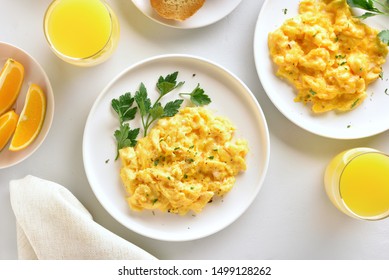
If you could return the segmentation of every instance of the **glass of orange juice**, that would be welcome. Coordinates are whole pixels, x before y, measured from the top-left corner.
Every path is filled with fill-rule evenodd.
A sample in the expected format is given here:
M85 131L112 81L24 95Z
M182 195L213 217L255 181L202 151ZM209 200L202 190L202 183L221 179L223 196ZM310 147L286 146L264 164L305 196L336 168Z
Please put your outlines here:
M51 48L56 55L65 61L72 64L80 66L92 66L100 63L109 58L117 46L119 38L119 26L117 18L113 11L105 1L101 0L55 0L49 6L45 14L44 21L44 32L47 40Z
M375 149L367 148L353 148L340 153L333 158L328 165L325 171L324 182L326 191L328 196L334 205L342 212L354 218L366 220L379 220L389 216L389 155Z

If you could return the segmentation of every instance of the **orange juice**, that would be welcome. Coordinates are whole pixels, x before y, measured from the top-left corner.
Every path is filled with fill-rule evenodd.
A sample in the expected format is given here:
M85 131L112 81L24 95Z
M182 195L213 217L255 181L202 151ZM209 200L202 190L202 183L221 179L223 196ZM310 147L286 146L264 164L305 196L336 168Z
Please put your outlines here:
M343 212L353 217L370 220L374 220L384 218L389 215L389 156L376 150L368 148L356 148L341 153L332 160L327 167L325 174L325 185L327 193L332 202Z
M55 53L66 61L80 65L95 64L106 59L116 46L119 34L117 19L110 8L104 1L98 0L55 0L49 7L46 13L45 20L45 33L48 40Z

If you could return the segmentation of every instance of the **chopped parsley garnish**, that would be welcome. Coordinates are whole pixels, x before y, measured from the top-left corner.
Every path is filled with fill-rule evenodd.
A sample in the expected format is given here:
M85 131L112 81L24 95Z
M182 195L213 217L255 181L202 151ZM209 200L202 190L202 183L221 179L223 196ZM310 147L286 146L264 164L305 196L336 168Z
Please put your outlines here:
M334 57L337 59L342 59L346 58L346 55L343 55L339 54Z
M355 100L351 106L351 108L354 108L358 103L360 99L359 98Z

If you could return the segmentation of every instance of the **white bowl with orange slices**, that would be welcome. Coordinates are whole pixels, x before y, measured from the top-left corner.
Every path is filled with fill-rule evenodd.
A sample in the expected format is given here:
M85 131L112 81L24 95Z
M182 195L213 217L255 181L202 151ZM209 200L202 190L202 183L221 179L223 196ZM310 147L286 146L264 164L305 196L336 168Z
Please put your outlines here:
M12 166L22 161L35 152L45 139L50 129L54 113L54 98L52 88L49 80L45 72L36 60L23 50L10 44L0 42L0 152L0 169Z

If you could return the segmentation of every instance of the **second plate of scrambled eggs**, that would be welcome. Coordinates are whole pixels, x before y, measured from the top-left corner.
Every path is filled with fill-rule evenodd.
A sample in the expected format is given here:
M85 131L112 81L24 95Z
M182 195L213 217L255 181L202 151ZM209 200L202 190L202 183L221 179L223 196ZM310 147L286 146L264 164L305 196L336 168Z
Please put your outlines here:
M264 115L255 97L243 82L224 68L207 60L197 57L185 55L165 55L151 58L140 62L123 71L100 94L91 110L85 127L83 143L83 155L85 171L90 184L96 196L105 209L118 221L131 230L151 238L169 241L184 241L197 239L218 232L236 220L253 202L261 187L267 171L270 153L269 133ZM111 107L111 100L120 96L127 92L135 93L139 88L140 82L145 84L151 101L155 101L158 96L155 90L157 78L178 71L177 81L186 81L181 87L166 95L163 103L176 99L179 92L189 92L199 84L212 101L209 105L195 109L185 99L181 112L169 119L161 119L148 134L148 139L139 140L137 149L121 149L121 159L116 160L116 144L113 133L118 126L118 119ZM153 188L143 183L157 177L159 185ZM140 119L135 118L132 123L133 127L139 126ZM190 200L193 196L196 203L186 203L185 198ZM137 182L138 189L131 189L134 180ZM187 130L200 130L193 134L187 134ZM181 188L182 192L176 192L171 188ZM201 134L205 135L204 141L198 138ZM226 160L235 163L227 165ZM209 181L210 177L218 179ZM207 126L200 124L206 121Z
M350 10L345 0L338 1L324 0L293 0L289 1L273 0L264 3L257 21L254 42L254 54L258 75L267 94L275 106L291 121L310 132L326 137L340 139L353 139L367 137L386 131L389 127L387 120L389 116L389 99L388 86L389 64L387 60L388 47L377 38L377 32L386 28L382 18L376 17L361 21L354 16L358 11Z

